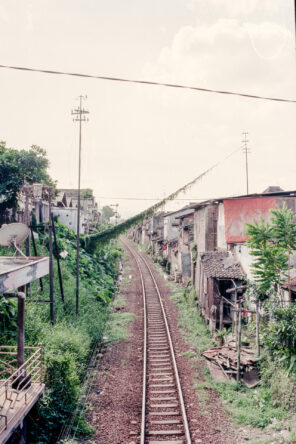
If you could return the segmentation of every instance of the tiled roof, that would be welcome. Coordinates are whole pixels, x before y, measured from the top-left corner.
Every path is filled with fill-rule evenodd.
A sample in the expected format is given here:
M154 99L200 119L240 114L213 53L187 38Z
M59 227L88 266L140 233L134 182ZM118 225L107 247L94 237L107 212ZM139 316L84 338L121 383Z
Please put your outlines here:
M201 261L203 265L204 272L207 277L212 277L226 279L239 279L245 274L242 269L240 264L233 255L228 252L224 251L214 251L201 254Z

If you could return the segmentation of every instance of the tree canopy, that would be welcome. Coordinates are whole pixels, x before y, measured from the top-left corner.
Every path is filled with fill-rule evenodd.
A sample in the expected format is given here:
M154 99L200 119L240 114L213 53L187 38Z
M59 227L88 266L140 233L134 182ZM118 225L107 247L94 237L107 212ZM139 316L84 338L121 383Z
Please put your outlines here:
M44 183L48 185L55 185L48 173L48 169L49 163L45 149L33 144L28 151L24 149L20 150L6 147L6 143L2 141L0 144L0 212L4 211L9 208L16 208L17 202L17 197L18 193L25 182L30 184L37 183Z
M114 216L115 213L113 209L109 206L104 206L102 209L102 219L107 222L109 222L111 217Z

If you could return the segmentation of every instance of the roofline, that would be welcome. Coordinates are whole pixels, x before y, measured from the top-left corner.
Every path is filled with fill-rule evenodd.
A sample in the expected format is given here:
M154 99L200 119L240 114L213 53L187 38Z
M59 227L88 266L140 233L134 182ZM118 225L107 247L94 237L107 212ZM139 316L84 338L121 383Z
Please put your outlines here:
M190 204L188 205L187 205L184 207L183 207L180 209L170 212L166 213L164 217L172 215L181 211L188 210L192 209L191 208Z
M184 215L179 216L174 219L183 219L189 216L194 215L194 213L193 208L191 212ZM189 209L191 209L190 207Z
M296 190L292 190L290 191L280 191L268 193L256 193L244 195L235 196L221 197L219 198L206 200L198 203L192 203L190 204L190 208L195 209L212 204L219 203L220 203L225 200L233 200L240 199L257 198L264 197L277 196L296 197Z

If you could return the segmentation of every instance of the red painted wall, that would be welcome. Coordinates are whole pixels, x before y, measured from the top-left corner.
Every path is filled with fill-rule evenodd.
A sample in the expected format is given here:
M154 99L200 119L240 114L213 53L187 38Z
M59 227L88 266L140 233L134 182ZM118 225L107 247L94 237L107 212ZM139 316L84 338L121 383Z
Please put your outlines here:
M224 200L225 231L226 235L226 243L237 243L244 242L248 239L245 233L245 223L253 223L254 219L258 221L263 217L264 219L269 220L271 216L269 209L276 208L276 197L260 197L256 198L248 198Z

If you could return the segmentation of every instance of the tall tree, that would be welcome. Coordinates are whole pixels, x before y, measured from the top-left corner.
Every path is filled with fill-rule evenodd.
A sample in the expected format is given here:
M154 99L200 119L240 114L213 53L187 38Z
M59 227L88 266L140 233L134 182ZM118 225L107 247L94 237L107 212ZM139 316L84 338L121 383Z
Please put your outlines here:
M0 212L2 212L9 208L16 208L17 202L17 197L18 193L25 182L31 183L44 183L50 185L55 185L48 173L49 162L45 150L35 144L28 150L18 150L11 148L7 148L5 142L0 142Z

